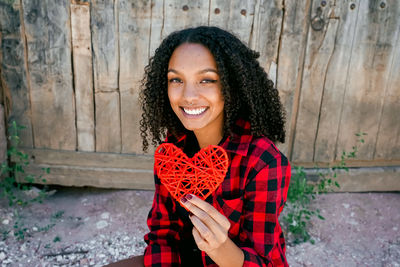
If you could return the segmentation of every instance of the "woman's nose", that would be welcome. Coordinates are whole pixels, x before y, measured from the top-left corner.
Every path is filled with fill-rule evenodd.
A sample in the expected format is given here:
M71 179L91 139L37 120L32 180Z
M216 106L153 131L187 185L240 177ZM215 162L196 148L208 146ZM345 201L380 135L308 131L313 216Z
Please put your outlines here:
M190 83L186 83L184 87L183 96L186 101L191 102L192 102L198 98L198 92L196 84Z

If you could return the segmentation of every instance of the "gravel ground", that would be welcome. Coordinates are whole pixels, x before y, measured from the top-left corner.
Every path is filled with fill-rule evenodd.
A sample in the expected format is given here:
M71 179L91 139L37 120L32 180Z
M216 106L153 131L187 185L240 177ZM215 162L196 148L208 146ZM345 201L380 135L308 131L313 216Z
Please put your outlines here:
M147 232L146 217L151 205L153 195L153 191L123 190L109 190L89 188L76 188L54 187L55 193L41 204L34 204L24 208L10 208L4 201L0 203L0 232L2 239L0 243L0 266L98 266L144 253L143 235ZM287 255L290 266L400 266L400 193L332 193L319 196L314 203L326 220L313 219L310 231L315 240L315 244L306 243L287 247Z

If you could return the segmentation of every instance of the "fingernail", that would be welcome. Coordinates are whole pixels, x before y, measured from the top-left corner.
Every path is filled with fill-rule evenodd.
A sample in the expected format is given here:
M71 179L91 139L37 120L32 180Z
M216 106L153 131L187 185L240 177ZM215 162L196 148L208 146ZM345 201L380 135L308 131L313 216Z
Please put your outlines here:
M190 194L189 194L184 197L188 200L191 200L192 199L192 195Z
M183 197L179 200L183 203L184 203L188 200L184 197Z

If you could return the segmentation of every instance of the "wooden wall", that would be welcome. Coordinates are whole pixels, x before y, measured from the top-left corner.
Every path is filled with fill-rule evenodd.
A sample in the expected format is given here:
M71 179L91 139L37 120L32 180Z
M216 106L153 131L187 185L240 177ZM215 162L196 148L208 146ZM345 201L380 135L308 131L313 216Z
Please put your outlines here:
M165 36L174 31L188 26L215 25L232 31L252 48L261 53L260 62L278 87L287 115L287 142L279 146L294 164L308 166L331 164L339 160L343 150L350 151L357 140L356 133L366 132L365 143L360 147L357 160L350 161L350 166L400 166L400 2L396 0L253 0L246 1L200 0L94 0L86 1L64 0L0 0L1 51L0 55L2 79L7 86L3 86L3 95L10 96L13 105L8 120L16 120L27 128L21 134L24 149L32 155L32 168L50 166L52 170L49 180L60 184L128 187L151 188L151 155L143 155L139 130L140 110L138 102L139 82L149 58Z

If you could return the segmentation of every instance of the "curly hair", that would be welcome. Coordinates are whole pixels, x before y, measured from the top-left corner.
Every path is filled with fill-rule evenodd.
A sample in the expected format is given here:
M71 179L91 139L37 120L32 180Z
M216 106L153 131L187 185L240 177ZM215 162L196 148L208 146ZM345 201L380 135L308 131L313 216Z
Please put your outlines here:
M284 112L280 100L278 91L266 73L257 60L259 53L250 49L231 33L216 27L201 26L194 28L189 28L174 32L164 39L146 67L141 89L140 100L143 113L140 123L141 136L143 140L143 152L148 149L148 133L152 136L152 144L156 145L162 142L167 130L176 137L187 131L171 108L168 97L167 71L170 58L174 50L183 43L191 43L200 44L209 49L215 59L222 87L222 93L224 100L224 134L232 135L232 128L239 117L249 121L251 126L251 134L258 136L264 135L274 142L284 142L285 136L284 126L285 122Z

